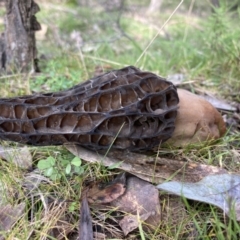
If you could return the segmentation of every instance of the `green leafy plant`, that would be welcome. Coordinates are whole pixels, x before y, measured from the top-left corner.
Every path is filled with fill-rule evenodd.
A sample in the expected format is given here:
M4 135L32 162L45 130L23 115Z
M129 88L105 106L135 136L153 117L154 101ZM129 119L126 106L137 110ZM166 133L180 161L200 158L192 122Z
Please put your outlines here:
M43 174L53 180L61 179L64 175L66 175L73 176L71 175L76 174L80 175L84 172L84 168L83 168L81 159L77 157L75 157L71 160L65 157L61 156L57 159L51 156L48 157L48 158L40 160L37 165L38 169L44 172L43 173Z
M77 210L75 209L79 209L77 208L79 207L77 202L72 202L69 206L69 211L72 213Z

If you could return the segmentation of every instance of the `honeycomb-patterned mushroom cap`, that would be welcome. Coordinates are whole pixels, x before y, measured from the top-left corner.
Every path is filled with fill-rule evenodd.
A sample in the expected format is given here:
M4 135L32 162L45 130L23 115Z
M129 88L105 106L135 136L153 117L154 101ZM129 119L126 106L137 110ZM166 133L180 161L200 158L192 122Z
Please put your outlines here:
M122 149L128 149L131 151L147 151L160 144L170 138L174 130L174 124L177 112L178 97L176 89L173 84L158 76L149 72L145 72L131 66L119 70L115 70L93 78L70 89L54 93L40 94L6 99L0 99L0 138L4 140L14 141L34 145L60 145L66 143L75 143L94 150L113 148Z

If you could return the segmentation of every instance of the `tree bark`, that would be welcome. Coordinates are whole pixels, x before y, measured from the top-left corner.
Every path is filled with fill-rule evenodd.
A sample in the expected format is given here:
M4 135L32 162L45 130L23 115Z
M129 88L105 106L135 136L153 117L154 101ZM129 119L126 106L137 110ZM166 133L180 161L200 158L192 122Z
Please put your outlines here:
M8 73L17 71L20 72L30 72L28 71L38 72L39 70L37 62L37 52L35 36L35 31L42 29L40 25L37 21L35 15L40 10L38 5L32 0L6 0L5 3L6 8L5 23L5 32L1 34L0 39L0 73Z

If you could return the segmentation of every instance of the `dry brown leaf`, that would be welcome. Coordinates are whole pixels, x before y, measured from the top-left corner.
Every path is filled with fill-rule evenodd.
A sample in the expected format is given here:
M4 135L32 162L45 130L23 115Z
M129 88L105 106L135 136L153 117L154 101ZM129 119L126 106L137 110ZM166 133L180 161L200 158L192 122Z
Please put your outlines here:
M0 232L3 231L10 231L13 226L15 223L15 222L19 220L23 214L25 209L25 204L24 202L14 206L8 204L4 206L0 207ZM5 239L1 234L0 236L0 240Z
M106 185L108 186L100 187L96 182L94 185L90 186L88 192L87 190L87 194L88 202L94 204L103 204L111 202L120 196L124 193L126 188L125 184L126 184L125 174L121 174L111 182Z
M217 98L213 95L208 93L204 93L199 96L203 98L212 104L215 108L227 111L235 112L237 110L236 107L228 103L226 100Z
M158 189L166 191L186 198L195 200L207 203L212 204L220 208L228 215L235 218L239 221L240 219L240 175L228 174L217 175L207 176L200 181L196 183L183 183L175 181L166 182L158 185Z
M122 219L119 223L125 235L139 226L139 221L144 221L153 228L158 226L160 222L160 210L159 193L155 186L147 182L135 177L129 177L127 180L127 188L125 193L120 197L115 200L116 201L111 202L111 206L115 207L119 210L123 212L131 214Z
M212 174L216 174L227 173L227 171L223 169L213 166L203 165L205 164L190 163L183 161L169 159L156 157L150 157L142 154L134 153L126 151L119 151L115 150L108 153L108 157L102 155L98 153L88 150L76 145L65 145L67 149L75 155L84 160L90 162L97 162L102 164L105 166L109 166L116 165L118 169L121 169L130 173L144 180L158 184L163 182L167 179L171 180L182 181L195 182L199 181L204 177Z
M125 236L132 231L139 227L139 224L141 224L141 222L147 220L148 218L151 214L151 212L147 212L149 213L142 214L141 216L133 215L129 215L125 216L122 220L119 221L119 224L121 228L122 229Z
M25 169L31 169L32 167L32 156L27 146L22 147L20 148L16 148L6 147L0 146L0 158L2 158L8 161L8 162L12 162L18 166Z

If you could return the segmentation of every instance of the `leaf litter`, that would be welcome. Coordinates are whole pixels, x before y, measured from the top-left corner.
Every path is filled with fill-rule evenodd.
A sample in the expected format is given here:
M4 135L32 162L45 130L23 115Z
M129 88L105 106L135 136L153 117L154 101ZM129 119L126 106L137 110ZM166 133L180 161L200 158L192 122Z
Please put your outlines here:
M194 183L189 183L185 182L185 183L174 181L172 181L160 184L156 187L161 190L162 190L190 199L211 204L216 206L222 209L230 218L235 216L238 221L240 221L240 175L228 174L222 174L220 175L213 175L204 177L201 181Z
M15 165L24 169L29 169L29 171L32 167L32 156L27 146L21 147L4 147L0 145L0 158L5 159L6 161L14 163Z
M95 183L87 192L88 201L91 205L95 206L99 209L105 209L106 205L110 208L114 209L118 212L127 213L124 217L116 220L121 228L125 236L130 232L137 228L138 228L140 222L144 221L148 226L154 229L159 225L161 219L160 208L159 195L158 191L155 186L145 181L131 175L127 175L124 173L118 175L113 181L108 183L106 187L99 187L100 185ZM87 223L83 223L84 226Z
M13 206L10 204L6 204L5 206L1 206L0 209L0 232L5 231L9 231L18 220L25 214L25 210L26 204L23 202L14 206ZM4 236L0 234L0 240L4 240L5 238Z
M126 171L131 177L127 175L126 182L115 180L107 185L107 187L100 190L96 185L94 191L89 191L88 199L90 204L94 204L111 207L117 211L122 211L126 214L123 218L117 221L123 231L125 236L138 227L140 223L144 222L156 228L161 222L161 216L159 198L157 188L151 183L159 183L158 188L177 195L215 205L223 209L224 213L229 215L232 209L230 205L225 206L228 202L229 196L232 202L236 202L236 206L234 210L238 220L240 220L240 183L240 177L229 173L224 169L214 166L177 160L149 156L125 151L120 154L117 150L111 151L105 156L74 145L66 145L68 150L81 159L92 162L97 162L106 166L110 166L115 164L120 161L121 165L116 165L116 168ZM193 192L191 195L187 192L192 190ZM167 183L166 180L175 180ZM182 191L185 185L186 192ZM196 229L191 230L195 233ZM218 181L218 185L214 183ZM174 190L172 186L176 186Z
M190 162L158 157L145 155L126 151L123 152L118 150L110 151L107 156L102 155L86 149L81 147L77 145L64 145L68 150L76 156L86 161L94 163L99 163L105 166L111 166L117 163L121 162L121 164L116 166L117 169L121 169L138 177L149 182L158 184L163 182L167 179L171 180L196 182L201 180L202 178L211 174L220 174L228 172L224 169L213 166L202 164L192 163Z

